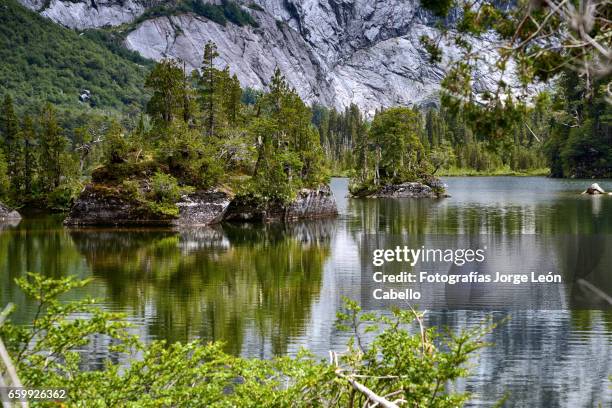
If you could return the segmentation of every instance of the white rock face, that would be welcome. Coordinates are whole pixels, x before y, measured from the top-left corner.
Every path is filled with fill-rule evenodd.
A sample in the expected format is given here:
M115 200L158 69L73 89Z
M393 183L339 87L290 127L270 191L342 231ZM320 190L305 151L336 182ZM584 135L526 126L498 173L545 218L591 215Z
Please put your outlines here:
M48 6L46 0L18 0L27 7L37 11L42 15L65 26L78 29L95 28L107 26L114 26L130 22L143 13L146 9L143 0L89 0L85 1L59 0L50 0Z
M243 86L264 89L277 65L305 100L343 108L354 103L371 115L375 109L396 104L429 104L436 100L440 81L444 74L444 67L432 64L419 42L421 34L432 34L434 30L432 17L422 9L418 0L243 0L244 4L256 3L265 10L261 11L246 8L259 22L259 28L237 26L228 22L225 27L193 14L153 18L140 24L126 37L126 46L152 59L177 58L185 61L188 67L195 69L201 64L204 44L210 40L216 42L220 55L219 66L229 65L232 72L237 74ZM77 28L116 25L132 21L149 7L163 0L51 0L49 7L40 11L46 0L20 0L29 7L66 26Z

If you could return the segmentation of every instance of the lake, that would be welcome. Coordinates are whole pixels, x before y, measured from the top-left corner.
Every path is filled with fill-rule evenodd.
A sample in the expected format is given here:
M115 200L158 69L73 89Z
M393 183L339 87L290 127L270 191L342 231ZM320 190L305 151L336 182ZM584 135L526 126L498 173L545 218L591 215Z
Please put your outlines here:
M578 196L591 182L598 181L605 190L612 190L612 181L588 180L556 180L538 177L461 177L444 179L452 198L437 200L399 200L347 199L347 179L334 178L331 184L341 212L336 219L271 225L230 224L198 229L106 228L64 229L59 216L29 214L17 225L0 226L0 306L12 301L18 306L14 319L26 323L35 312L12 281L30 270L56 277L70 275L93 279L89 286L73 294L74 298L89 295L102 299L105 308L127 313L135 331L145 339L187 340L197 338L225 341L228 352L259 358L295 353L305 346L324 358L329 350L343 350L348 335L335 329L335 316L342 304L341 295L360 300L363 262L367 262L364 240L368 237L402 236L418 237L422 243L433 237L485 236L498 241L518 263L559 269L567 283L583 279L612 294L612 269L606 269L612 252L612 197ZM481 295L488 303L477 308L433 307L426 315L428 324L449 326L454 330L476 326L487 316L511 318L486 338L495 345L483 350L473 362L473 375L455 385L474 394L468 406L490 406L507 394L507 406L583 407L612 406L612 312L598 310L596 297L574 284L560 285L553 303L541 303L539 294L521 293L535 302L532 306L506 310L507 298ZM97 364L107 353L108 345L98 341L87 350L90 364Z

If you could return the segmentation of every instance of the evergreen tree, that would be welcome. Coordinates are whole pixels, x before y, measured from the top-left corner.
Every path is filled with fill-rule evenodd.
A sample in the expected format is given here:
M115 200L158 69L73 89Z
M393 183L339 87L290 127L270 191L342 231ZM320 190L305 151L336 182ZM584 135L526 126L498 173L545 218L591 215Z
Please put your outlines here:
M424 156L424 149L419 137L420 115L410 108L396 107L384 111L375 115L369 134L370 143L375 147L375 184L388 181L395 183L415 179L420 171L420 163Z
M37 172L37 163L35 149L36 134L31 116L25 116L22 128L22 138L24 142L24 194L27 199L32 198L34 183L35 185L35 176Z
M215 59L219 56L216 44L210 40L205 46L203 59L200 76L198 82L200 103L203 113L203 117L204 127L206 135L210 137L214 134L216 126L219 125L222 108L222 94L223 90L222 79L222 72L215 67Z
M23 178L23 146L19 129L19 121L14 109L12 99L8 94L3 101L1 115L0 128L4 141L4 153L7 166L7 172L10 182L11 194L14 200L18 197L22 188Z
M224 105L225 115L231 128L237 126L239 117L242 92L241 86L236 74L234 74L230 79L228 71L226 84Z
M10 180L8 174L7 164L4 156L4 152L0 148L0 200L4 200L9 199L10 191Z
M67 145L67 139L62 135L62 130L58 124L55 110L49 103L43 108L40 120L42 130L40 136L40 160L41 162L40 173L41 188L43 192L50 193L60 185L62 174L62 156Z
M258 108L261 116L254 121L251 131L256 138L258 153L254 176L258 189L265 189L269 191L268 195L285 200L291 198L289 193L304 185L315 186L326 180L326 175L323 152L321 146L318 132L311 122L312 118L312 111L305 104L294 89L290 88L285 78L277 67L270 82L269 92L260 99ZM274 179L273 185L269 182Z
M147 105L147 111L157 125L167 126L177 118L184 120L190 116L186 109L187 88L187 84L183 70L175 60L167 59L157 64L147 77L145 83L145 87L153 91L153 94Z

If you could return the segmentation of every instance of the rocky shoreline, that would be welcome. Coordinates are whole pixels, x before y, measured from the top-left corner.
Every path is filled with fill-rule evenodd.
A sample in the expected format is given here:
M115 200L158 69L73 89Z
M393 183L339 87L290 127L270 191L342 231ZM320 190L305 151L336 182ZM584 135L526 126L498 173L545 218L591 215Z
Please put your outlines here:
M450 197L446 192L444 184L439 180L436 179L427 184L419 182L406 182L398 184L389 184L382 186L377 190L361 194L353 194L353 197L370 198L437 198Z
M323 186L317 189L303 189L299 191L295 200L287 205L278 203L258 204L234 197L227 193L219 190L200 191L182 196L180 201L176 203L179 211L178 217L156 216L143 212L136 203L127 199L102 193L92 185L88 185L71 208L68 216L63 223L68 226L97 226L102 225L117 226L140 225L173 226L207 226L226 221L249 222L293 221L301 219L329 217L337 214L336 202L329 186Z

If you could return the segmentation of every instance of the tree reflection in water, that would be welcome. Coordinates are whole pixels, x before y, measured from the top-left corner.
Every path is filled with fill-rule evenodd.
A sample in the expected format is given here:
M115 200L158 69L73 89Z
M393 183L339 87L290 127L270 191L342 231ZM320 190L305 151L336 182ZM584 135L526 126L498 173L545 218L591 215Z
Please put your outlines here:
M284 353L290 338L303 331L313 299L319 295L323 266L330 253L331 224L324 222L312 222L286 225L276 224L262 226L248 225L227 225L215 228L179 230L72 230L71 235L78 250L82 253L96 278L104 281L112 301L147 319L150 335L174 341L199 337L206 340L223 340L229 352L240 353L246 337L258 336L262 344L267 343L275 355Z

